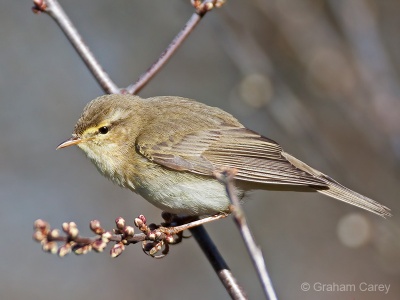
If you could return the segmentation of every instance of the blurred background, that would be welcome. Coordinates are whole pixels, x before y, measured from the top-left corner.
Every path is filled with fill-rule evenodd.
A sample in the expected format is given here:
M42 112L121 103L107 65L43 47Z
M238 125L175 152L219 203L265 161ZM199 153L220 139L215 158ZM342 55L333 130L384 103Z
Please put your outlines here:
M382 1L344 0L260 0L238 1L228 0L225 6L208 14L169 63L139 95L145 97L159 95L176 95L188 97L227 110L250 128L281 143L285 150L349 187L378 201L391 208L394 216L387 220L322 195L284 192L254 192L244 206L253 232L265 255L266 263L278 295L282 299L400 299L400 185L400 104L399 81L400 59L400 2L393 0ZM54 150L58 144L68 138L85 104L103 93L54 22L45 14L33 15L30 1L9 1L0 12L0 123L2 129L0 147L0 227L4 229L0 250L0 295L1 299L222 299L230 299L193 238L173 247L166 259L156 260L145 256L138 245L131 246L117 259L111 259L108 254L70 255L62 259L45 253L31 238L33 221L41 217L58 229L64 221L76 221L83 235L91 235L88 225L90 220L99 219L104 227L112 229L116 217L121 216L132 222L137 215L143 214L153 222L160 222L160 212L138 196L119 188L103 178L78 149ZM164 1L85 1L69 0L61 3L105 69L121 88L135 81L154 61L194 12L189 1L176 0ZM241 239L231 218L205 226L251 299L263 299L262 291ZM313 285L318 284L355 284L356 291L341 292L315 291ZM358 286L363 283L390 285L389 292L362 292ZM303 281L311 285L310 292L301 291Z

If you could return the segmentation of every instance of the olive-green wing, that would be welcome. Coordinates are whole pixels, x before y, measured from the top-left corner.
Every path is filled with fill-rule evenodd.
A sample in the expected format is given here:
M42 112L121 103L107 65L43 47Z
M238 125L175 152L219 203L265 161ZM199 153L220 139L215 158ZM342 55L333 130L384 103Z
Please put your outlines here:
M147 129L147 132L152 132L151 140L145 133L137 138L136 145L137 151L150 160L173 170L186 171L204 175L212 176L214 171L232 167L238 171L235 179L258 183L299 185L304 186L311 186L323 188L327 186L325 182L293 166L282 154L282 147L275 142L243 127L229 126L221 126L217 129L200 130L183 134L174 134L173 124L162 129L158 128L161 132Z
M235 168L237 172L236 179L250 182L270 184L282 184L296 186L308 186L323 194L362 208L384 217L390 216L390 209L371 199L355 192L345 187L328 176L310 167L282 150L277 143L245 128L231 127L225 127L214 130L210 129L186 134L177 139L172 138L160 143L144 143L150 140L145 136L140 136L137 140L136 149L148 159L168 168L179 171L186 171L204 175L212 176L214 171L226 168Z

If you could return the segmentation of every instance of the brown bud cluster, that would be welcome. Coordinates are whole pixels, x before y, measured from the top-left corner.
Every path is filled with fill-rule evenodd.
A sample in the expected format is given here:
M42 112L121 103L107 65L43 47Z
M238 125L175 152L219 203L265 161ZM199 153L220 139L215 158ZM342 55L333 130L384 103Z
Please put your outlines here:
M66 235L61 237L59 229L51 229L49 224L41 219L34 222L34 230L33 238L37 241L41 243L44 251L54 254L58 254L61 258L72 252L78 255L86 254L92 250L92 249L97 252L102 252L113 236L110 232L106 232L101 226L99 220L94 220L90 222L90 229L99 236L92 238L85 238L79 237L79 231L75 222L64 222L62 225L62 230ZM58 246L57 242L64 244Z
M181 233L182 229L174 230L176 223L174 220L175 215L164 213L163 217L166 222L159 225L152 223L148 225L145 216L141 215L134 219L134 223L142 233L136 234L133 226L126 225L125 219L119 216L115 221L116 227L113 232L107 231L103 228L98 220L91 220L89 228L96 234L96 238L79 237L79 230L75 222L64 222L62 225L63 236L58 229L51 229L49 223L40 219L35 221L33 238L38 242L40 242L44 251L63 257L72 252L77 255L87 254L91 251L99 252L103 252L107 245L111 242L115 243L110 252L111 257L117 257L122 254L128 244L142 242L143 251L148 255L158 258L163 257L169 252L169 244L173 244L179 242L182 237Z

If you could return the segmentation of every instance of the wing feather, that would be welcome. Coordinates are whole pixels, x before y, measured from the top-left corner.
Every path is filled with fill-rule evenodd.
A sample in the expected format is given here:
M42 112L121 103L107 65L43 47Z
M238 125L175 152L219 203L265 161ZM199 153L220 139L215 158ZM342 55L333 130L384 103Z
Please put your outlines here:
M243 127L226 126L221 128L193 132L173 141L159 143L151 145L142 145L140 140L149 140L142 136L137 142L137 147L140 153L149 159L168 168L180 171L187 171L203 175L212 176L214 171L226 168L235 168L238 172L235 179L258 183L299 185L306 186L318 186L322 188L327 186L325 182L294 166L283 156L281 146L275 142Z

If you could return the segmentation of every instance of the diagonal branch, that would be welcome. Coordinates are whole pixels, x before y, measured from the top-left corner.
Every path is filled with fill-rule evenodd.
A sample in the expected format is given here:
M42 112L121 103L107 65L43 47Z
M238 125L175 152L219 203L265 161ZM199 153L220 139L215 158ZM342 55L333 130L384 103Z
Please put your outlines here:
M120 92L120 90L103 69L75 27L57 0L34 0L34 12L44 12L51 16L66 36L85 64L105 92L109 94L115 94Z
M168 61L177 50L191 33L208 11L212 10L215 7L220 7L224 2L220 0L205 0L204 2L198 1L191 1L196 9L196 11L190 18L180 32L176 36L160 56L146 72L141 75L139 79L136 83L132 84L126 88L126 92L132 94L136 94L153 78Z
M211 264L220 280L229 294L233 300L243 300L248 299L245 293L239 284L213 242L204 227L205 226L199 226L190 229L193 236L203 251L205 255Z
M127 93L132 94L136 94L152 79L167 62L178 49L183 42L190 34L196 26L200 21L202 17L195 12L185 25L184 27L173 40L160 56L146 72L141 75L137 82L131 85L126 88Z
M214 176L222 183L225 185L227 194L231 202L231 211L235 222L238 227L246 246L252 261L257 272L267 299L274 300L278 300L270 278L266 268L262 252L255 242L246 220L244 212L241 207L233 181L236 174L236 169L228 169L221 172L215 172Z

